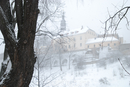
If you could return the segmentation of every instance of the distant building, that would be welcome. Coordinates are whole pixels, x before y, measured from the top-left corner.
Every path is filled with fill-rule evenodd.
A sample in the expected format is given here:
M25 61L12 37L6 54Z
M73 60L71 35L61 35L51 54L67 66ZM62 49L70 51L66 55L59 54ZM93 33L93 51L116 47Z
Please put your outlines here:
M127 44L122 44L119 46L119 50L125 55L130 55L130 43L125 43Z
M66 22L64 18L64 12L62 16L61 25L59 26L61 26L60 30L61 30L60 36L54 37L54 40L52 41L53 43L54 50L58 50L60 48L57 48L57 44L58 44L62 45L60 49L65 49L65 51L76 51L85 50L97 48L106 47L108 46L109 47L112 49L117 49L119 45L123 43L123 38L118 36L118 34L110 34L106 35L105 39L104 36L105 35L100 35L96 33L96 32L91 29L89 29L85 27L82 26L81 28L73 30L66 30Z
M122 41L123 38L118 37L118 39L116 35L108 36L104 38L102 37L104 36L99 35L94 31L90 29L85 28L81 28L81 29L72 30L68 31L64 31L60 33L62 35L59 37L55 37L55 40L53 42L54 46L57 42L62 43L59 45L61 45L68 51L74 51L85 50L97 48L103 47L107 47L107 46L111 48L112 49L117 49L119 45L123 43Z

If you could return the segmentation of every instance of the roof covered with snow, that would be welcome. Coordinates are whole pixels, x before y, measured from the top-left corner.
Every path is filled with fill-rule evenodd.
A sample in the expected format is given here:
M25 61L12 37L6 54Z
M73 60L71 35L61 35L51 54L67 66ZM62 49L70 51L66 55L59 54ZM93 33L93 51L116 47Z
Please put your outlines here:
M89 30L90 30L92 29L88 29L87 27L83 27L75 29L71 30L69 30L61 31L59 34L59 36L52 37L54 38L57 38L63 36L71 36L85 33L86 32ZM93 31L94 30L92 30L92 31Z
M89 29L86 27L81 27L83 28L73 29L75 30L70 30L62 31L60 34L64 36L67 36L80 34L87 32Z
M114 37L107 37L105 38L98 38L88 39L86 43L86 44L95 43L102 42L105 41L103 42L112 41L117 41L119 40Z

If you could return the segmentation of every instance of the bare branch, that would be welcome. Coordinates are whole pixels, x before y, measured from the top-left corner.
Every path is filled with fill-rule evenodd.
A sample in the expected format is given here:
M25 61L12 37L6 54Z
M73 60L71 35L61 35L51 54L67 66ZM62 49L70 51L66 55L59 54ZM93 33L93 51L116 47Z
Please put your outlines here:
M53 15L57 12L58 8L58 6L55 11L51 14L45 17L46 18L42 21L37 29L36 33L39 32L40 29L43 23L46 21Z
M2 42L0 44L1 45L4 43Z
M127 6L123 8L118 11L112 16L109 15L109 17L105 22L105 33L107 33L107 32L111 27L112 31L114 28L114 31L117 30L118 27L123 18L127 18L125 17L128 12L128 11L130 7L130 6ZM118 19L116 23L114 22L116 18L117 15L118 17ZM126 11L123 13L122 15L122 11ZM109 27L108 25L109 22ZM128 21L127 22L128 24Z
M43 58L39 64L40 66L41 64L45 58L50 49L52 45L52 43L51 43L45 54Z
M51 75L44 80L43 83L44 83L43 87L51 82L56 79L60 76L64 74L59 74L61 75L56 76L52 79L49 81L45 83L44 82L52 76L53 75ZM54 74L55 74L55 73L54 72Z
M1 40L5 40L2 38L0 38Z
M130 74L124 67L120 61L119 57L118 59L122 67L125 71L126 73L130 75Z
M9 22L1 6L0 7L0 15L3 22L6 27L3 31L3 29L1 29L2 33L4 36L8 37L8 38L12 44L13 45L15 46L17 42L15 35L12 31L11 28L12 30L12 26ZM4 33L5 32L7 33ZM5 34L6 34L7 35L5 35Z

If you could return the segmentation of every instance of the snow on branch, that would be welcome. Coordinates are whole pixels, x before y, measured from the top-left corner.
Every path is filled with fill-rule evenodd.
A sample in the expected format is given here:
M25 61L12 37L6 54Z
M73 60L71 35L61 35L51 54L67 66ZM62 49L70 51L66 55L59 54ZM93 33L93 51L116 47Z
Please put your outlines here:
M8 21L4 12L1 6L0 7L0 11L6 23L8 23Z
M1 6L0 7L0 15L3 19L3 24L4 22L6 27L5 30L1 29L1 31L4 30L2 31L6 31L8 39L12 42L14 43L12 44L16 44L17 41L15 35L11 29L12 29L12 26L9 22ZM3 32L3 34L4 34L4 33Z

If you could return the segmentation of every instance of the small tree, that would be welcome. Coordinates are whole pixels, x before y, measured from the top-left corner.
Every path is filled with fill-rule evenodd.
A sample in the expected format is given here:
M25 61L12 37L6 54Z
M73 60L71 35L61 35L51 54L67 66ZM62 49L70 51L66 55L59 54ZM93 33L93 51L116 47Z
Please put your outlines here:
M128 17L128 13L130 9L130 6L124 6L126 7L122 6L121 10L120 8L114 15L111 16L109 13L109 17L105 22L105 32L104 36L106 36L108 32L108 31L117 32L115 31L119 29L118 28L123 19L127 20L126 21L126 28L129 29L129 27L128 27L130 22L129 21L130 19ZM121 63L119 57L118 59L123 69L130 75L130 73L125 69Z

